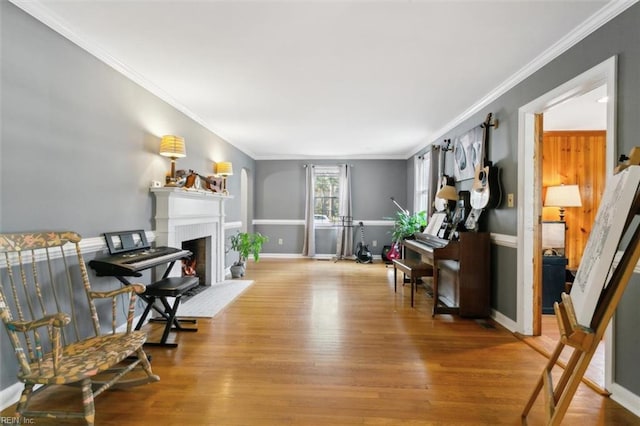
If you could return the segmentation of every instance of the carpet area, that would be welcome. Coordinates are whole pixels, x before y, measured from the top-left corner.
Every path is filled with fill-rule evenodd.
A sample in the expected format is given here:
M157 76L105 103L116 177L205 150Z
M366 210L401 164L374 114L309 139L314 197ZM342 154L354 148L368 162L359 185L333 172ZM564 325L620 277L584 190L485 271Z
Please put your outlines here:
M179 305L177 316L199 317L213 317L228 305L253 284L253 280L227 280L220 283L214 284L185 301Z

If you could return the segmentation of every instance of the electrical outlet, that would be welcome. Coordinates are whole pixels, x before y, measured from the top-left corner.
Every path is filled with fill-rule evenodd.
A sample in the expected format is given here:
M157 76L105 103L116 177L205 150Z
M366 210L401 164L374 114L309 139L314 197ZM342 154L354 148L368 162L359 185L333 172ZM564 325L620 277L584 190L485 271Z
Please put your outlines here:
M507 207L511 207L510 208L514 207L514 195L513 193L509 193L507 196Z
M278 245L283 245L283 240L284 239L280 238L278 240Z
M375 247L377 247L377 240L373 240L372 242L372 246Z

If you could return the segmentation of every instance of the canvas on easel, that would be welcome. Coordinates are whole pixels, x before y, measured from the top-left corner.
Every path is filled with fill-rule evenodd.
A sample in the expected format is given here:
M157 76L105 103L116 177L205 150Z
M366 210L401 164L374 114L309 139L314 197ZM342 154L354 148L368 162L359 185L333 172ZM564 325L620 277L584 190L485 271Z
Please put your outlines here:
M580 263L571 292L571 298L577 321L582 326L589 327L601 293L610 275L611 269L625 226L625 221L635 197L637 189L640 183L640 167L636 166L627 169L611 177L605 189L597 215Z
M554 303L554 309L560 333L560 340L542 372L522 413L522 418L526 418L538 396L542 391L548 426L560 425L572 399L619 303L636 266L640 260L640 222L632 219L640 215L640 165L635 163L615 169L618 173L609 180L573 286L570 294L562 293L562 303ZM573 349L570 359L556 385L551 373L566 345ZM613 261L618 249L623 252L615 266ZM626 247L621 247L623 238L628 240Z

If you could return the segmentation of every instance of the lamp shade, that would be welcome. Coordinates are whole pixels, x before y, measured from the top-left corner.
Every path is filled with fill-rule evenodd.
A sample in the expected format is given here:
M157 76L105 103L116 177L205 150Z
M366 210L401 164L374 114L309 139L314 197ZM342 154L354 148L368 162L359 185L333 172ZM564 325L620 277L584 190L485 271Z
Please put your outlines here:
M179 158L186 157L186 148L184 138L178 136L170 135L166 135L162 137L160 147L160 155L173 158Z
M458 199L458 195L454 186L449 185L445 185L436 195L436 197L443 199L445 199L451 201L457 201Z
M581 207L582 205L579 188L578 185L561 185L559 186L551 186L547 188L544 204L545 207Z
M233 171L232 164L231 162L217 162L215 168L215 173L220 176L228 176L233 175Z

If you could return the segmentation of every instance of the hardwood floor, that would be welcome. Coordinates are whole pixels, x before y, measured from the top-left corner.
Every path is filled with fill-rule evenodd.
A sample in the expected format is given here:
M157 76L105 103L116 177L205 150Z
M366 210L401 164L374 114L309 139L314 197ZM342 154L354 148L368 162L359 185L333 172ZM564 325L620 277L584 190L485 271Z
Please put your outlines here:
M551 314L547 315L542 315L542 335L533 337L529 336L523 338L524 341L544 355L550 357L560 339L560 334L555 315ZM584 378L585 382L598 392L608 396L605 383L605 341L602 339L585 373ZM572 353L571 347L565 347L559 359L560 362L566 365Z
M111 390L96 398L96 425L106 425L517 425L522 424L520 414L547 359L505 330L488 322L443 315L431 318L431 301L420 287L413 310L410 306L409 286L399 285L398 294L393 291L393 270L381 264L357 264L351 261L276 260L265 259L249 265L245 279L255 279L255 283L214 319L199 319L199 332L174 334L180 345L175 349L149 347L154 371L162 381L128 390ZM569 425L640 425L640 419L611 400L581 384L563 423ZM42 396L46 403L65 404L76 389ZM541 398L527 420L530 425L545 424ZM33 425L61 424L57 422L37 420ZM12 416L10 408L1 415Z

